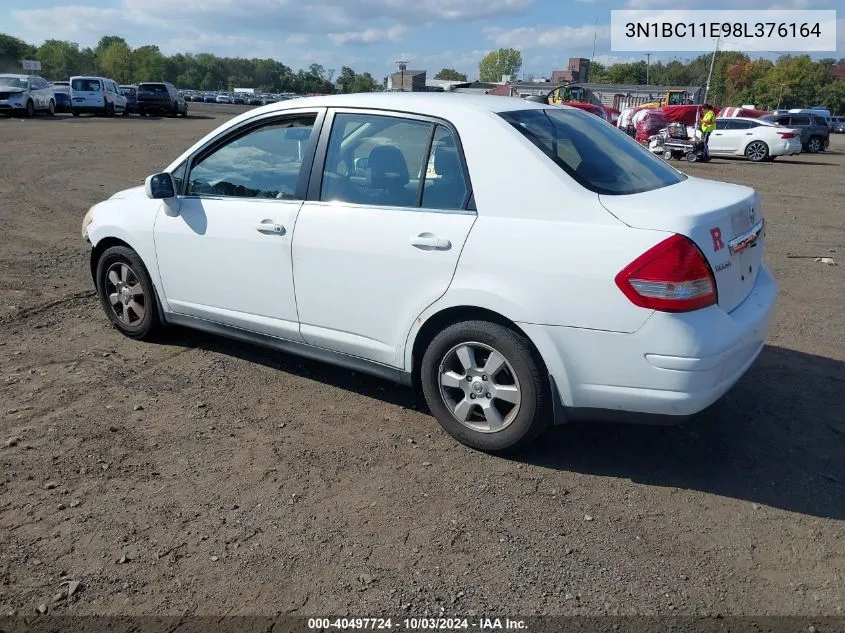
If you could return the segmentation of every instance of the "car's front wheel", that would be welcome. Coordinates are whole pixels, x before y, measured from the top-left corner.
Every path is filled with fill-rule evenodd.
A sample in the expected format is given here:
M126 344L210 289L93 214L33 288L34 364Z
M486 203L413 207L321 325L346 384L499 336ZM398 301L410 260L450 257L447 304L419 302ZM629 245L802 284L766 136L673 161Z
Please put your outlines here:
M545 429L550 420L550 390L548 376L531 343L521 334L502 325L484 321L468 321L451 325L435 336L424 353L420 371L422 389L431 412L447 432L464 444L480 450L496 452L516 449L529 443Z
M97 291L102 306L112 324L126 336L136 339L147 339L160 325L157 303L153 285L146 268L137 253L130 248L123 246L113 246L104 251L97 263L96 276Z
M808 153L816 153L820 151L822 146L822 143L819 137L811 137L807 143L807 149Z
M36 112L34 103L32 100L28 100L26 105L25 114L26 118L31 118L35 116Z
M747 160L754 162L761 162L766 160L769 154L768 146L763 141L751 141L746 148L745 153Z
M48 115L51 116L55 115L56 111L55 101L51 99L49 102L48 109Z

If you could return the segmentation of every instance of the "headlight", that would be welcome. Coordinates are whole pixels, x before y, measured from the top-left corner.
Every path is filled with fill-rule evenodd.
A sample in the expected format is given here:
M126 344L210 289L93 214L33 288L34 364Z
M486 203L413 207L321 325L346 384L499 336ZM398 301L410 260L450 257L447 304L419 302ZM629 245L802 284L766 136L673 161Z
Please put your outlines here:
M94 217L94 207L91 207L84 216L82 224L82 238L87 241L90 241L88 235L87 231L89 226L93 221Z

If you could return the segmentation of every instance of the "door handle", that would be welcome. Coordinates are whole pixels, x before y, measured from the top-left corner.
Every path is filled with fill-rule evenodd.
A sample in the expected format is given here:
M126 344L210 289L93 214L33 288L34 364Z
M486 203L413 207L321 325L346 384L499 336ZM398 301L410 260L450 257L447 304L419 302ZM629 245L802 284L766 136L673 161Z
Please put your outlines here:
M438 237L431 233L425 232L411 238L410 243L411 245L424 250L447 250L451 248L451 241Z
M285 235L286 229L283 225L276 223L271 220L265 220L255 226L256 230L263 233L272 233L278 235Z
M753 135L753 133L752 133L748 132L750 133L745 133L745 135Z

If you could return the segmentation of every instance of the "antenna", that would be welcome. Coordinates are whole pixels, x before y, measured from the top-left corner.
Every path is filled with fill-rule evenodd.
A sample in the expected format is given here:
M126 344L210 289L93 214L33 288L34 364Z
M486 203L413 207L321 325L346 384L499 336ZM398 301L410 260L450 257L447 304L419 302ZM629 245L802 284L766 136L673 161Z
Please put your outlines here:
M586 83L588 80L588 76L592 67L595 55L597 35L598 23L599 18L597 17L596 19L594 33L594 39L592 53L589 66L588 65L587 73L585 73L584 82Z

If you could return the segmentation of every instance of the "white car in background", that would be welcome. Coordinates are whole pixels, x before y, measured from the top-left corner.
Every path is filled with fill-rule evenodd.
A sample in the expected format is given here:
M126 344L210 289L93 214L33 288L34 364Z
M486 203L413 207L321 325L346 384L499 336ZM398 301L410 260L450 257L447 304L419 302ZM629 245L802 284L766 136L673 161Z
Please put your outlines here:
M21 113L28 117L32 117L40 111L51 115L55 114L55 98L52 86L41 77L32 75L0 74L0 111L8 114Z
M101 114L108 117L127 113L127 98L121 92L116 82L109 78L90 76L75 76L70 78L71 94L71 113L76 117L83 113Z
M800 154L802 149L800 132L769 122L747 117L716 118L716 129L710 136L708 146L712 156L745 156L748 160L756 162L773 160L779 156Z
M376 93L308 97L256 108L224 123L139 187L123 191L90 208L83 221L83 235L92 244L90 266L100 302L111 324L130 338L148 338L162 324L183 325L420 386L431 412L448 432L466 445L490 451L510 449L533 440L548 424L581 418L623 420L628 412L677 422L713 404L747 371L762 350L775 305L776 284L764 264L764 223L758 194L751 188L685 176L600 118L574 108L527 102L517 98L416 93Z

